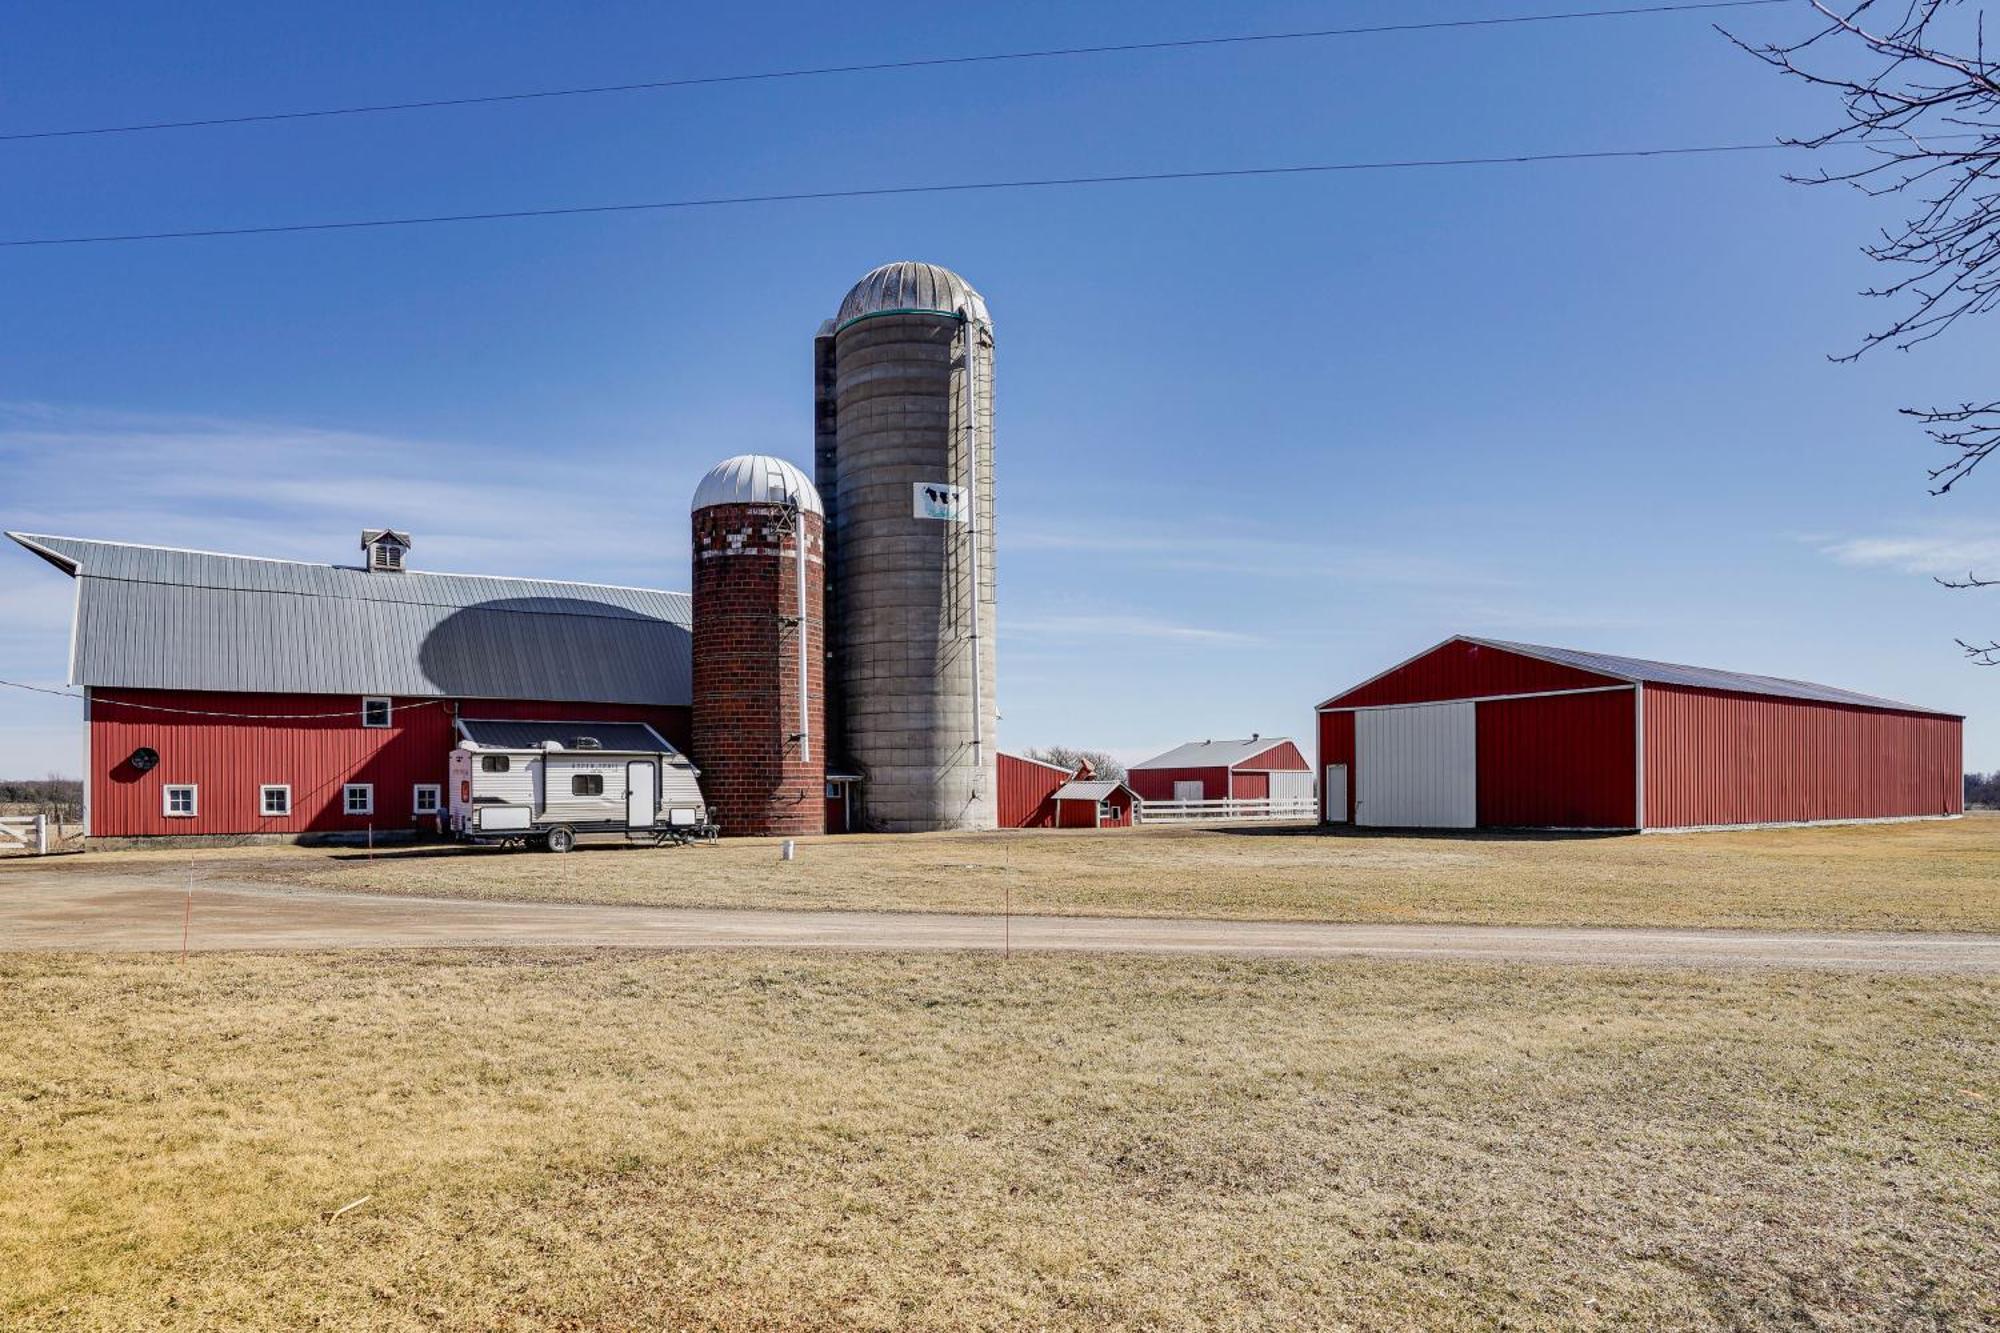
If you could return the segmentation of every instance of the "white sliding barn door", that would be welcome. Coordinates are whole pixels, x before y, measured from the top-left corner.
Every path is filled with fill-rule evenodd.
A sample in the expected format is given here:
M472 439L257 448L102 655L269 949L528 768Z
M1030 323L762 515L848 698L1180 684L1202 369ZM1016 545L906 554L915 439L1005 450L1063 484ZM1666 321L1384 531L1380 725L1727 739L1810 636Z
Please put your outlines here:
M1474 703L1456 702L1359 710L1356 714L1356 822L1361 826L1392 827L1470 828L1476 825L1476 732Z

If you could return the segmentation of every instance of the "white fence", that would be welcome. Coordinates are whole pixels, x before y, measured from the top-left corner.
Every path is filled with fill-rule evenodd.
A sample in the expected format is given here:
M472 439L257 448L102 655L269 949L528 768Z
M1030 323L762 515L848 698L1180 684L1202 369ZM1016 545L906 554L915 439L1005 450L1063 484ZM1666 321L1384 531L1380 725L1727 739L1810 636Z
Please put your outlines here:
M1184 823L1218 821L1307 820L1317 818L1317 805L1313 796L1284 798L1187 801L1142 801L1136 807L1136 823Z
M51 845L51 828L48 816L41 814L30 816L14 816L0 817L0 847L18 847L34 854L47 854ZM60 840L60 825L55 830L55 839Z

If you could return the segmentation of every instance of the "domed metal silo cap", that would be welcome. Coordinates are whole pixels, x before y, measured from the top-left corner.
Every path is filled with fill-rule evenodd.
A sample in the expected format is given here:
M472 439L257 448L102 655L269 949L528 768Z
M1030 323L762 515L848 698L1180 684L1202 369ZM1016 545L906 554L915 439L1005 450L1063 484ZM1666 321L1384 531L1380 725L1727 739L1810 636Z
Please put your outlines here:
M771 455L747 454L733 457L716 464L702 479L694 493L691 512L722 504L769 504L795 506L806 512L824 516L823 504L814 484L798 467L783 459Z
M961 275L940 266L914 261L900 261L879 266L860 280L844 297L834 321L836 332L861 319L896 313L931 313L957 317L962 311L975 322L990 327L991 321L983 297Z

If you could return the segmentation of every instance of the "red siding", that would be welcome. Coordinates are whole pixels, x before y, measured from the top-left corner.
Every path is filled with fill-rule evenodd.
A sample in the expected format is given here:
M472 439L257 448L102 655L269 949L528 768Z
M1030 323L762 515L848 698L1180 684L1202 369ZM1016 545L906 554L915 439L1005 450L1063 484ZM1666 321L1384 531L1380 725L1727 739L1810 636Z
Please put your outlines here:
M390 728L362 728L360 696L294 695L93 689L89 691L90 733L89 832L98 837L272 833L389 831L414 828L413 787L422 783L445 784L455 706L453 701L394 699ZM689 709L526 701L470 700L456 705L466 716L528 720L649 721L675 746L688 747ZM198 814L191 819L164 815L162 787L186 783L198 787ZM266 784L292 787L292 815L267 819L259 813L259 787ZM374 813L349 817L342 809L342 787L350 782L374 784ZM130 702L255 716L248 718L203 717L131 707ZM128 763L130 755L142 746L159 752L159 764L142 775ZM285 719L278 714L332 715Z
M1288 739L1233 766L1239 773L1247 770L1260 771L1310 771L1310 766L1296 745Z
M1232 774L1232 791L1234 800L1259 800L1268 799L1270 792L1269 775L1265 772L1249 772L1237 771Z
M996 757L998 794L997 823L1000 828L1056 827L1055 803L1050 800L1051 794L1071 778L1071 774L1054 767L1001 751Z
M1607 692L1476 703L1477 821L1482 827L1635 828L1637 736L1631 691Z
M1331 712L1318 715L1318 763L1320 813L1323 820L1327 818L1326 801L1325 768L1331 765L1347 765L1348 772L1347 808L1335 822L1352 822L1355 790L1355 722L1353 712Z
M1131 770L1127 776L1127 783L1143 801L1173 801L1175 782L1199 780L1203 782L1203 800L1226 800L1230 793L1230 770L1220 765L1202 768L1168 768Z
M1663 827L1954 814L1962 812L1962 722L1956 718L1891 712L1650 684L1644 691L1647 826Z
M1460 699L1496 695L1597 687L1620 682L1608 677L1498 649L1452 640L1380 677L1329 700L1327 706L1367 706Z

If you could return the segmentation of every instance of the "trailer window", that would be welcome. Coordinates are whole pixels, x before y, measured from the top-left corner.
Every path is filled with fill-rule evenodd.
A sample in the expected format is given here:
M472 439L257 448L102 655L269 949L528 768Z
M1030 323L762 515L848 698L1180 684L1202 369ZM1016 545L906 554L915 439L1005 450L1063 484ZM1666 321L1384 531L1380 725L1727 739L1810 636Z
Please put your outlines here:
M369 697L362 700L362 725L366 728L388 728L391 724L391 699L384 697Z
M604 777L600 774L576 774L571 777L571 791L573 796L601 796L604 791Z
M483 755L481 759L481 771L488 773L504 773L510 770L510 755Z

